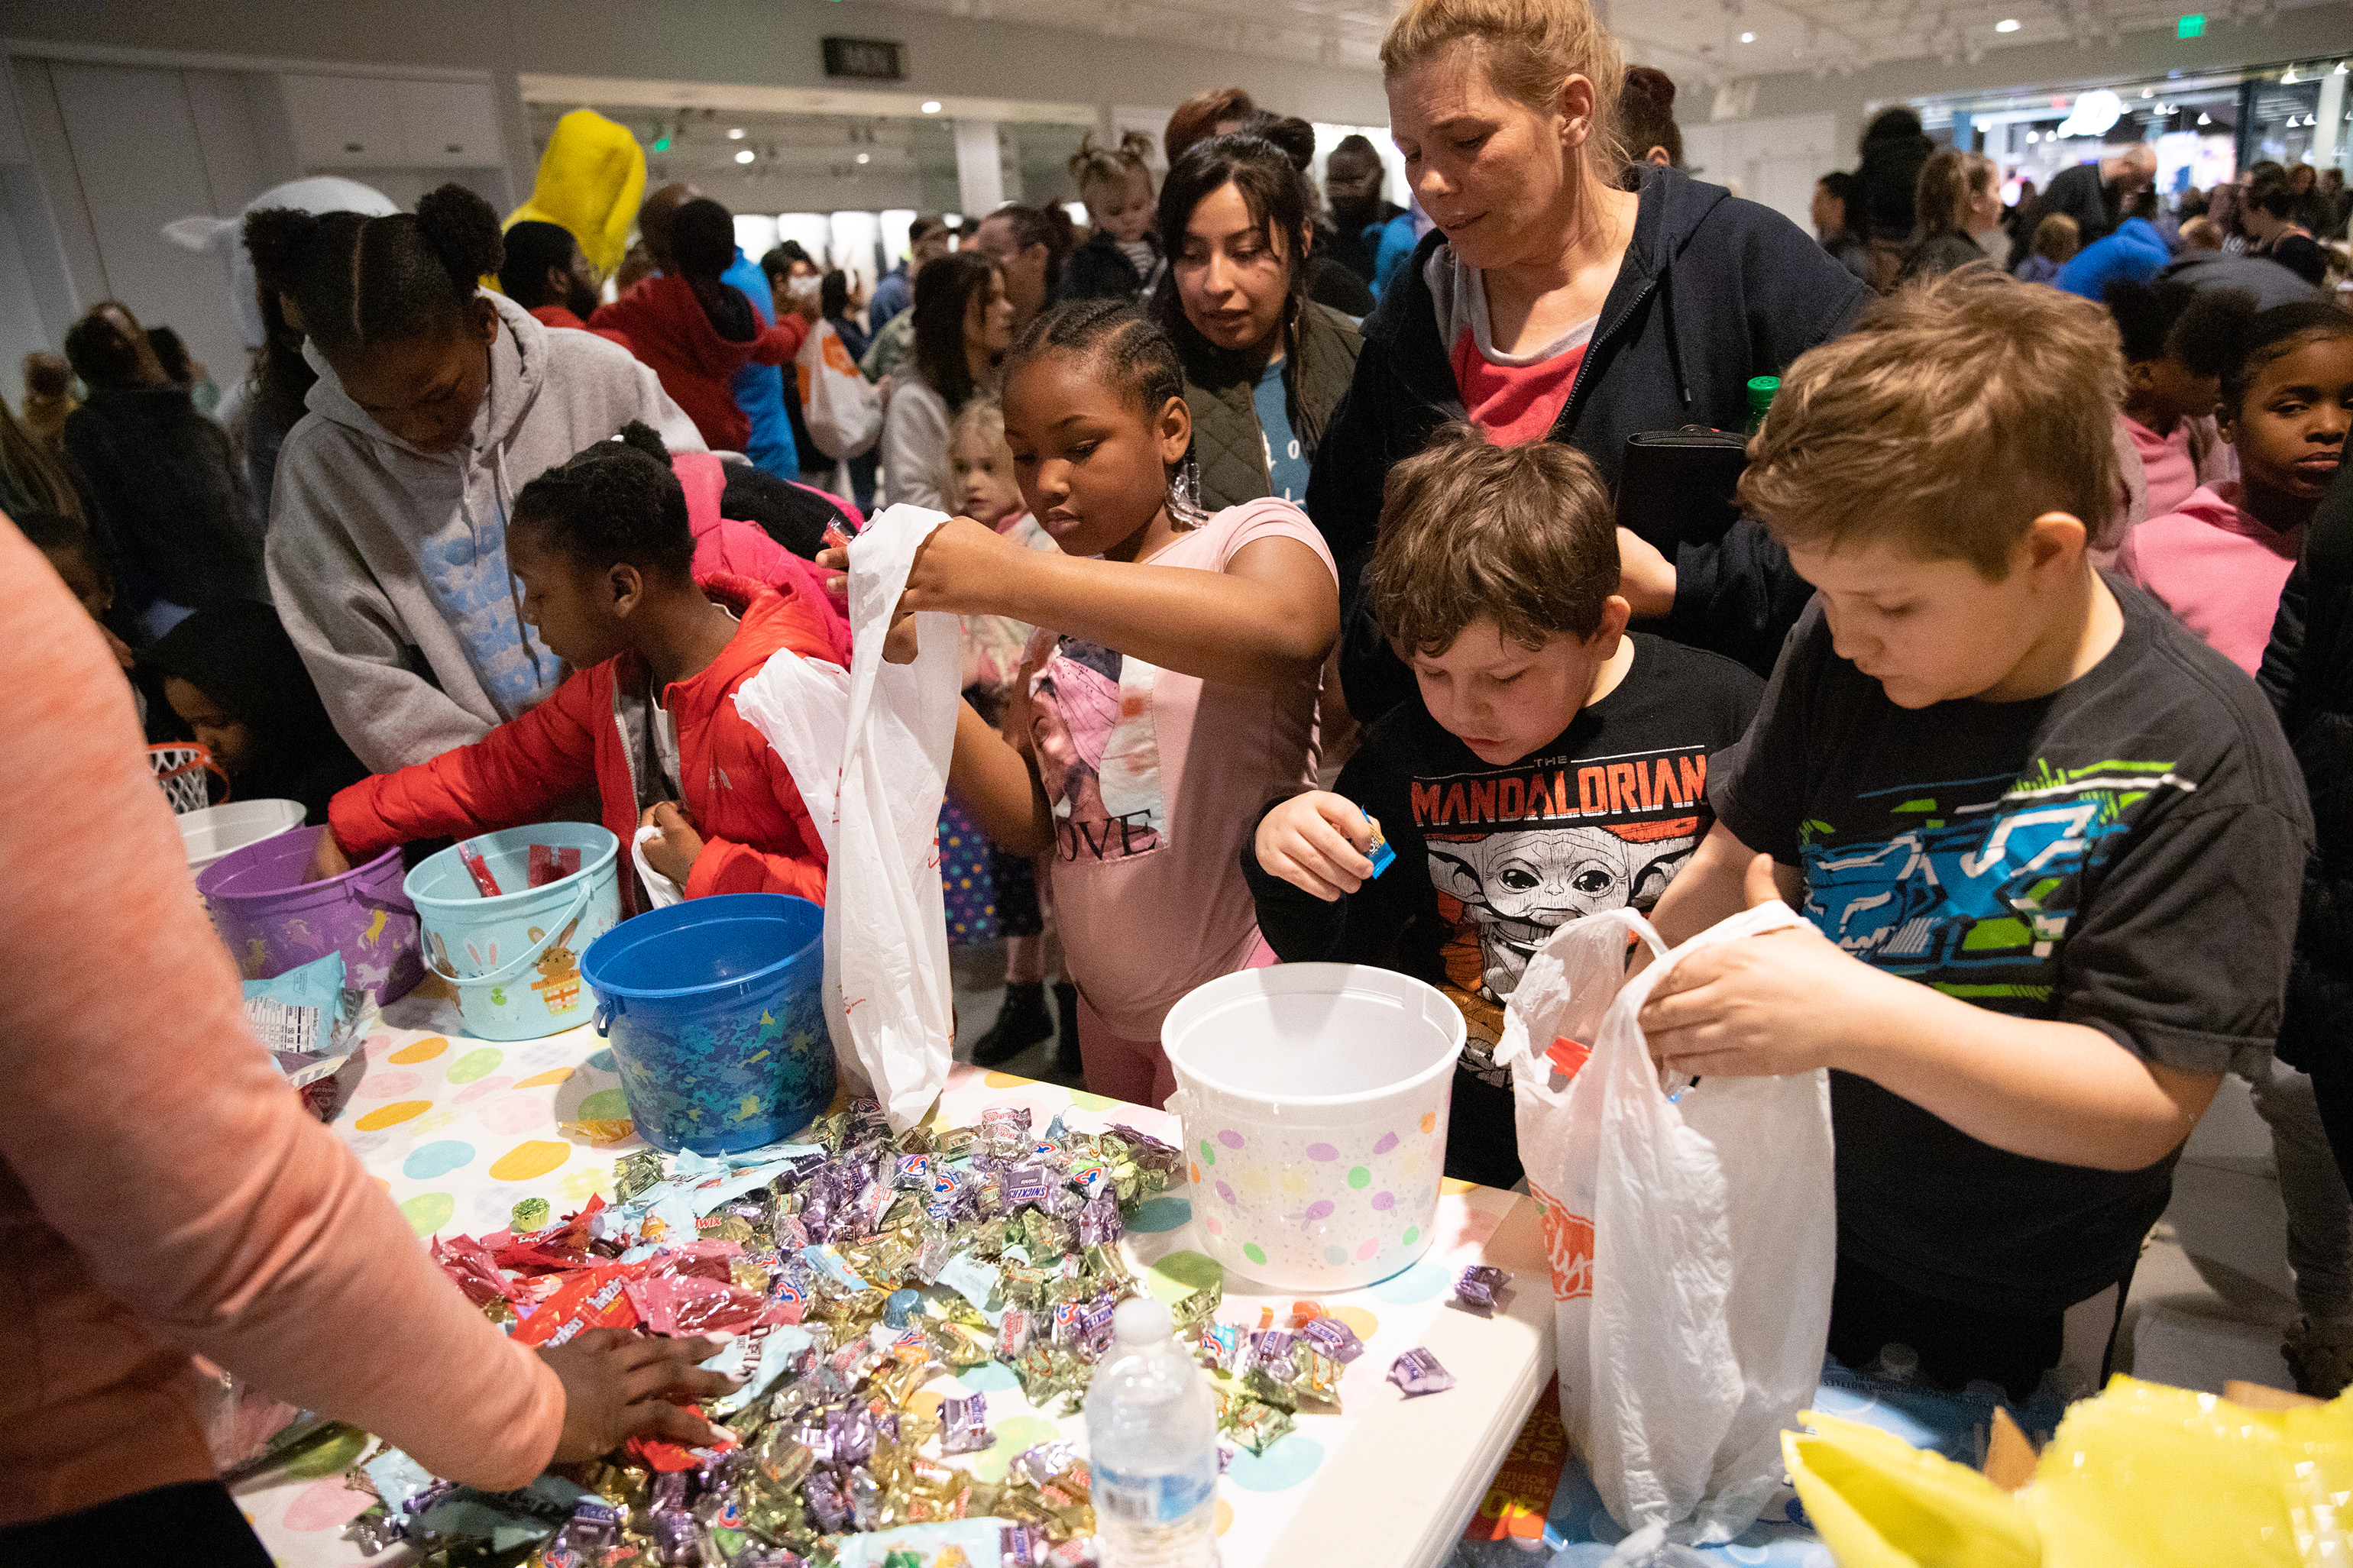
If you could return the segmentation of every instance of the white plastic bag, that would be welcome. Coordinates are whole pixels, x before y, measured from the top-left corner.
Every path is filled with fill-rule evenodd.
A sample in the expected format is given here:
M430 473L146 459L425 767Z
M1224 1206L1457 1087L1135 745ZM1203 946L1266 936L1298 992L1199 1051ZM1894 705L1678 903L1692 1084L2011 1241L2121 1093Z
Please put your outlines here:
M631 850L633 863L648 899L648 910L667 908L682 901L684 894L679 884L652 868L646 857L644 847L647 843L662 837L661 830L650 826L641 826L633 837Z
M854 640L851 669L780 651L735 693L737 710L766 737L791 773L828 855L824 946L828 1015L838 1062L847 1079L878 1097L894 1131L904 1131L925 1116L943 1086L953 1058L953 1005L937 837L959 700L958 626L951 614L917 616L918 656L909 666L891 665L881 658L888 626L917 549L945 517L934 511L900 504L875 518L849 546L849 616Z
M1697 949L1800 923L1777 900L1728 919L1669 952L1641 914L1619 910L1563 925L1531 959L1509 1005L1496 1058L1513 1070L1518 1142L1532 1192L1541 1202L1554 1286L1562 1415L1611 1515L1630 1531L1664 1525L1671 1540L1705 1544L1729 1541L1749 1527L1784 1476L1778 1437L1816 1392L1826 1341L1837 1242L1828 1074L1662 1082L1635 1018L1661 976ZM1639 938L1662 956L1632 982L1622 981L1627 947ZM1556 1068L1571 1074L1565 1089L1550 1087Z
M820 320L813 324L797 354L794 365L806 426L823 455L840 460L861 456L873 447L881 430L883 409L880 388L863 377L832 323ZM804 468L818 467L804 454Z

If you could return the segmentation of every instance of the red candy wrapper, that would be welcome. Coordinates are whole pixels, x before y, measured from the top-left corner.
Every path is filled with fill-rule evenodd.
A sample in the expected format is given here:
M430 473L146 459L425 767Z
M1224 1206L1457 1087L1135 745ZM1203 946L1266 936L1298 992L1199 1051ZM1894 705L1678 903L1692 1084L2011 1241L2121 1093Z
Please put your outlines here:
M506 1279L491 1250L474 1237L460 1236L445 1240L436 1237L432 1247L432 1256L470 1300L477 1306L485 1306L494 1300L524 1300L526 1293Z
M727 1283L733 1282L728 1260L742 1255L744 1248L737 1242L716 1238L705 1238L684 1243L653 1259L649 1278L691 1277Z
M607 1264L573 1272L557 1289L515 1328L512 1337L521 1343L534 1346L562 1344L591 1327L632 1328L639 1322L639 1314L628 1288L645 1275L646 1264Z
M690 1448L661 1440L640 1436L628 1439L623 1451L656 1472L670 1473L697 1469L721 1454L733 1449L738 1446L724 1427L716 1427L718 1440L711 1447ZM702 1414L699 1405L690 1404L682 1406L699 1416Z
M675 1274L632 1280L626 1286L638 1319L653 1333L671 1337L687 1337L716 1331L739 1332L759 1321L771 1305L762 1294L698 1276Z
M528 849L528 876L530 888L539 888L577 873L580 868L581 851L577 847L554 847L533 843Z
M586 1206L555 1226L518 1236L511 1231L497 1232L480 1238L501 1268L578 1270L598 1261L597 1256L588 1251L592 1217L605 1206L602 1195L593 1195Z
M1555 1071L1566 1078L1574 1078L1591 1056L1591 1047L1567 1036L1557 1037L1547 1050L1546 1056Z
M501 889L480 854L470 843L460 841L455 847L461 862L483 898L501 897Z

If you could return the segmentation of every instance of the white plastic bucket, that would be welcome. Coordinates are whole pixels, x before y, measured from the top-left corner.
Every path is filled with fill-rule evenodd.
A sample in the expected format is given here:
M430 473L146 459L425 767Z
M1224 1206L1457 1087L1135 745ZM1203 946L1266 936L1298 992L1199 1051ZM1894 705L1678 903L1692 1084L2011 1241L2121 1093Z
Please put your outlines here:
M283 834L301 825L306 812L301 803L279 799L259 799L235 802L196 809L175 817L192 872L200 872L237 849Z
M1384 1279L1411 1265L1427 1250L1443 1169L1453 1070L1466 1037L1461 1014L1442 994L1416 979L1382 969L1327 963L1293 963L1229 974L1195 989L1170 1010L1161 1037L1179 1088L1168 1106L1182 1121L1198 1237L1205 1250L1229 1269L1272 1288L1304 1290L1346 1289Z

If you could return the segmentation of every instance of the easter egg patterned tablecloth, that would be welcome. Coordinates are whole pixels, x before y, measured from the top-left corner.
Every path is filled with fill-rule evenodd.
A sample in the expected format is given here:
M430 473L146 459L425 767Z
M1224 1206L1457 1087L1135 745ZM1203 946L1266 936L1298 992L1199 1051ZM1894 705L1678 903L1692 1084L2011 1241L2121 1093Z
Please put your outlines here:
M1225 1568L1306 1561L1310 1552L1361 1568L1443 1562L1552 1371L1551 1309L1535 1205L1509 1193L1446 1181L1423 1258L1375 1286L1316 1298L1356 1331L1367 1348L1341 1380L1341 1414L1302 1414L1295 1430L1257 1455L1238 1449L1220 1488L1218 1515ZM421 992L388 1009L386 1027L365 1041L365 1074L333 1125L393 1197L420 1238L501 1230L520 1199L543 1197L558 1215L612 1191L614 1160L645 1145L636 1138L601 1147L568 1140L556 1123L628 1115L612 1053L587 1026L533 1041L488 1045L463 1036L454 1005ZM367 1505L339 1479L349 1456L325 1455L239 1486L238 1500L275 1559L285 1564L362 1563L340 1528ZM1123 1250L1146 1289L1172 1302L1213 1279L1224 1283L1223 1320L1257 1327L1261 1306L1287 1312L1299 1291L1262 1291L1200 1251L1193 1227L1204 1194L1182 1184L1145 1202L1130 1216ZM1073 1127L1094 1131L1117 1121L1173 1142L1180 1131L1166 1112L959 1064L934 1115L941 1125L976 1124L987 1105L1027 1106L1039 1128L1065 1112ZM1055 1435L1083 1437L1082 1416L1050 1419L1029 1406L1009 1368L992 1363L929 1384L918 1401L964 1390L986 1391L995 1447L958 1460L987 1479L1000 1476L1016 1452ZM1492 1321L1447 1307L1453 1274L1477 1261L1512 1270L1517 1289ZM1386 1379L1391 1362L1413 1346L1428 1346L1459 1380L1455 1390L1408 1402Z

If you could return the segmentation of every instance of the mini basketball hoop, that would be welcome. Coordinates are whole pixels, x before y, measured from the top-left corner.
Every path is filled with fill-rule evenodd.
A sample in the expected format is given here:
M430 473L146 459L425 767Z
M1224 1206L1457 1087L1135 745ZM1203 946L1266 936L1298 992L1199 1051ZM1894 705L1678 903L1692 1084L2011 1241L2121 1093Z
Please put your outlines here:
M222 801L228 799L228 776L214 761L206 748L199 744L161 744L149 747L152 772L177 816L200 809L212 804L210 778L216 775L222 781Z

